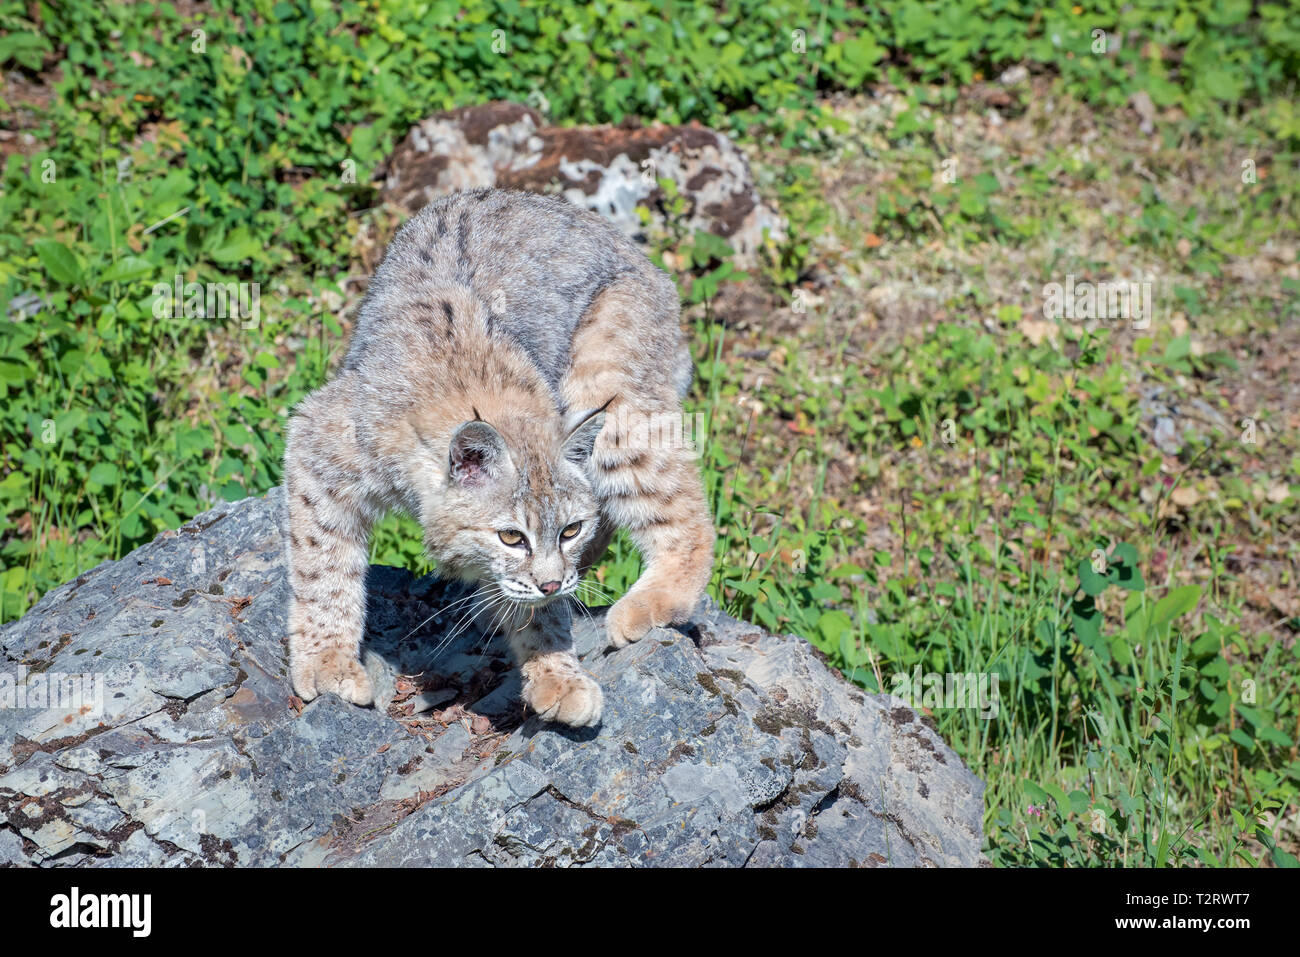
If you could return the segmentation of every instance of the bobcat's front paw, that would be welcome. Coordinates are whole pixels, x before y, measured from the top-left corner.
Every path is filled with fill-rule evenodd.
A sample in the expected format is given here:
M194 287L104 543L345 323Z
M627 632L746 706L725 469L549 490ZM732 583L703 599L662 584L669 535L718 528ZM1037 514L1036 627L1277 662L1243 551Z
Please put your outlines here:
M549 662L544 659L534 660L524 667L523 699L543 720L554 721L575 727L586 727L599 723L603 709L603 693L598 683L579 669L575 662Z
M647 589L639 592L635 588L612 606L606 618L606 628L610 644L616 648L621 648L644 637L653 628L687 621L697 603L693 600L687 600L681 595L661 589Z
M327 648L320 651L291 656L291 676L294 690L305 703L324 693L333 692L345 701L362 706L369 706L373 700L372 683L362 664L352 656L339 649Z

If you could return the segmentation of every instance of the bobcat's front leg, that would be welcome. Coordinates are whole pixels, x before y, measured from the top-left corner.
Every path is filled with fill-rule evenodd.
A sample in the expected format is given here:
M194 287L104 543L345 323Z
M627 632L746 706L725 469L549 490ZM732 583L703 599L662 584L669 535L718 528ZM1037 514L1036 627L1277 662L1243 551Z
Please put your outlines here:
M593 488L601 500L604 521L627 530L646 561L646 569L634 586L612 607L606 619L608 637L616 648L643 637L653 627L687 621L705 590L712 571L715 536L696 453L701 436L689 435L681 407L690 362L680 337L676 288L664 274L649 276L630 274L614 281L596 297L575 334L569 370L562 387L568 409L589 409L607 404L604 422L588 464Z
M712 570L715 537L695 456L686 447L645 449L604 447L598 440L595 459L596 483L604 500L604 509L612 523L627 530L646 561L645 570L633 587L611 607L605 622L610 643L618 648L643 637L653 627L686 622L706 589Z
M288 556L292 599L289 617L290 674L295 692L304 702L330 691L352 704L368 705L374 700L370 679L358 659L366 615L365 579L368 567L368 544L371 516L357 489L353 467L356 451L351 424L329 400L334 383L302 402L291 421L285 459L285 482L289 514Z
M562 607L548 606L538 609L516 612L516 621L506 623L509 645L523 678L522 697L525 703L543 719L577 727L591 726L600 722L604 701L600 685L583 670L572 648L569 617Z

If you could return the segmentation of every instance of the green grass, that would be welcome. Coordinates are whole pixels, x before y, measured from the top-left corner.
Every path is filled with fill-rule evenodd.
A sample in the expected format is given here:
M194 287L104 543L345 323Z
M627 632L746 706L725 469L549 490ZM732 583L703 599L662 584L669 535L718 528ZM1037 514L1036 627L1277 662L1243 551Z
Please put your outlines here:
M48 100L0 87L0 113L37 141L5 161L0 188L0 622L18 617L48 589L221 501L262 493L279 481L286 410L324 380L343 343L344 276L359 272L360 238L389 227L369 180L408 125L439 108L502 97L533 102L557 122L613 122L628 116L715 124L748 146L760 182L791 222L790 236L750 278L738 273L718 239L680 234L667 242L694 328L698 379L692 402L709 420L703 467L721 538L712 592L734 615L809 639L856 683L886 692L911 673L997 675L999 716L917 702L987 784L986 852L999 865L1295 864L1300 700L1294 618L1262 627L1248 600L1250 544L1281 570L1265 584L1294 593L1300 454L1282 408L1260 407L1261 448L1218 430L1174 457L1159 454L1139 413L1136 382L1194 394L1227 411L1236 351L1295 322L1297 281L1278 274L1230 282L1233 264L1298 229L1293 169L1300 119L1292 103L1300 37L1283 4L1143 1L1082 9L1066 3L893 0L872 6L742 2L722 6L636 1L538 11L515 3L220 3L203 19L185 20L168 4L37 4L0 0L0 69L51 88ZM1018 277L1123 273L1109 258L1162 264L1174 278L1162 307L1185 317L1133 337L1063 326L1045 339L1025 323L1038 295L1016 290ZM1031 148L982 136L975 121L986 113L956 93L1017 63L1051 76L1052 113L1020 93L1009 109L1042 127ZM153 288L181 281L261 284L259 324L158 314ZM756 284L791 311L812 290L827 295L784 331L738 332L714 308L735 283ZM1104 124L1090 154L1051 132L1052 114L1086 128L1121 115L1134 90L1179 111L1148 137ZM867 291L900 275L911 299L933 286L924 320L853 331ZM427 571L413 524L391 518L374 538L373 560ZM882 83L902 107L863 121L826 100ZM598 575L615 596L638 577L640 560L622 537ZM1242 156L1259 158L1261 178L1245 189L1238 176ZM1199 502L1170 509L1177 488L1199 488ZM947 184L940 163L956 155L962 174ZM1108 32L1106 52L1093 52L1095 28Z
M865 458L924 436L918 473L939 469L944 487L923 503L905 495L890 526L903 543L900 552L877 551L854 563L860 526L821 500L827 461L809 446L814 490L810 507L783 512L780 470L747 473L725 450L713 452L714 506L727 535L716 584L731 610L774 629L792 630L816 643L854 680L871 690L895 690L893 676L921 672L997 674L1002 713L990 722L975 709L933 709L939 730L989 783L986 824L990 855L1001 864L1222 864L1251 860L1246 838L1255 838L1271 862L1292 867L1294 855L1273 845L1272 813L1296 806L1295 729L1300 706L1295 654L1264 634L1246 635L1233 622L1240 607L1214 601L1207 586L1143 581L1141 566L1169 537L1135 493L1160 465L1139 440L1117 364L1089 369L1086 335L1080 364L1049 348L949 325L925 342L908 342L909 360L887 387L873 389L846 373L842 405L819 395L807 369L771 387L826 433L826 408L855 436ZM960 426L955 447L940 440L938 423L951 415ZM1222 446L1208 451L1230 462L1238 450ZM713 382L707 404L717 413L720 388ZM1089 442L1078 441L1085 422L1098 430ZM754 520L767 514L771 531L755 532ZM622 586L636 577L631 570L613 579ZM988 476L997 477L994 491L980 488ZM1242 698L1247 681L1262 693ZM1116 543L1116 532L1140 545Z

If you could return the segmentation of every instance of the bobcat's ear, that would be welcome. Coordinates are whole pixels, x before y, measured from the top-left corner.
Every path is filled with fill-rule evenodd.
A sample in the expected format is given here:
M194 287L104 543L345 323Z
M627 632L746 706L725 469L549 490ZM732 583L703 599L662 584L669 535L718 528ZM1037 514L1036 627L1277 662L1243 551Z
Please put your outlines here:
M479 419L475 419L461 424L452 435L449 450L449 475L452 481L463 486L475 487L484 485L500 477L510 463L510 457L503 438L493 426Z
M595 442L602 429L605 419L605 411L613 400L612 398L603 405L596 409L581 411L571 414L566 421L569 430L562 449L563 455L570 461L580 466L585 464L592 454Z

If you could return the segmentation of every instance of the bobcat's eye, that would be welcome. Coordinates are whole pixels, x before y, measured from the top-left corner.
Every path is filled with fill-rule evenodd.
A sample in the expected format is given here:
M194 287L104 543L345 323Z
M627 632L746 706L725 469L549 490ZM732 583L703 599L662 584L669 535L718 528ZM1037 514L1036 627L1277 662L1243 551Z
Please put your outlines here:
M576 536L582 527L582 521L577 521L566 526L561 532L561 537L565 539L570 539Z
M499 531L499 537L502 542L509 546L517 546L525 543L525 537L522 532L513 529Z

